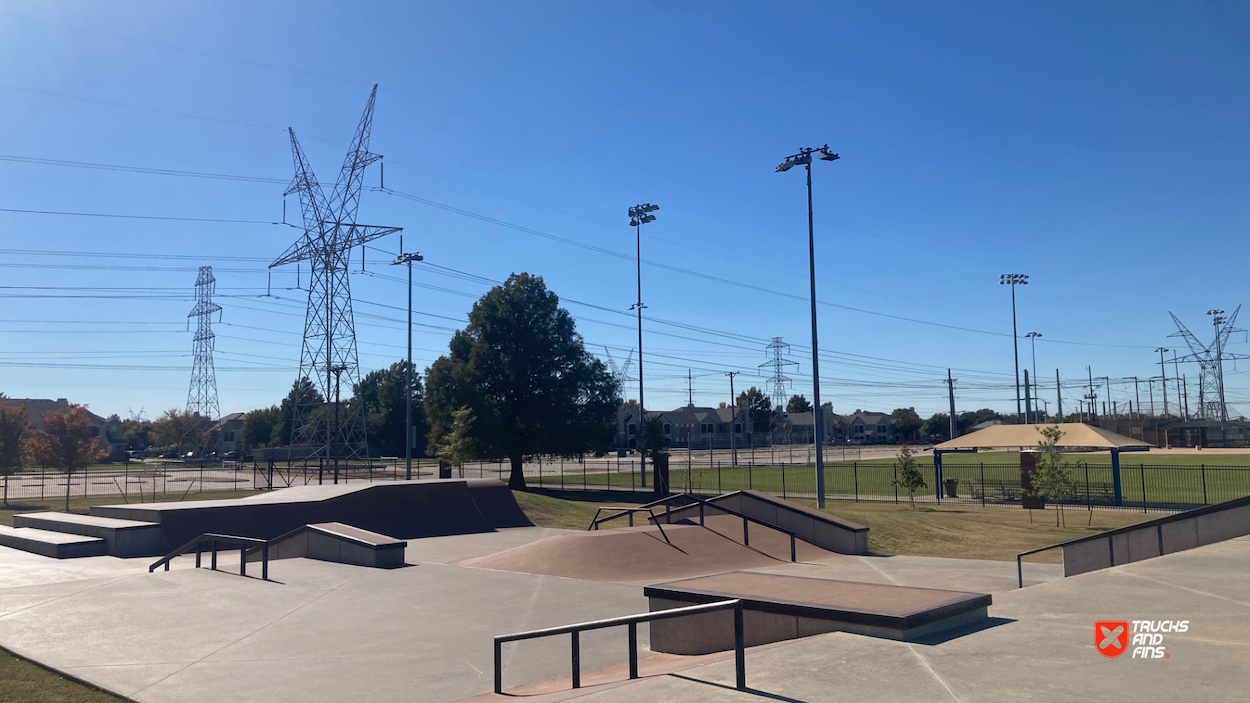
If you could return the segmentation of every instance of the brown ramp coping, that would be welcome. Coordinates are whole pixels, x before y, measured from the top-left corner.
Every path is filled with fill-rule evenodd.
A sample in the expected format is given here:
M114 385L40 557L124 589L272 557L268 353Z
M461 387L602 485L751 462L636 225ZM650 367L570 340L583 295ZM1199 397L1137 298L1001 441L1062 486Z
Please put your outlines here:
M989 594L861 583L739 571L647 586L644 590L652 611L732 599L743 600L746 645L757 645L833 631L842 631L910 642L947 630L987 619L987 607L993 602ZM732 614L709 613L651 623L650 643L653 651L687 655L721 651L733 647Z

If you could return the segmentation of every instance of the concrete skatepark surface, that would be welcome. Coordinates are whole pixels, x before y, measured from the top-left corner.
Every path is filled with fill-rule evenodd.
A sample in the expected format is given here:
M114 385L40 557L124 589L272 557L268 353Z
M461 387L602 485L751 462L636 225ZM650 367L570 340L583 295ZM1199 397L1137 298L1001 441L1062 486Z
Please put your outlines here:
M223 557L220 572L192 568L193 556L176 559L170 572L146 573L151 560L98 557L59 561L0 547L0 646L143 703L216 703L220 701L455 701L484 696L491 688L491 638L498 634L644 612L649 608L639 584L671 580L622 569L621 578L596 580L464 566L464 560L487 560L543 543L613 544L603 536L534 526L407 540L407 567L387 571L299 558L274 562L269 583L227 572L238 565ZM909 643L835 632L757 648L746 657L749 692L732 691L732 660L644 658L643 680L526 697L533 701L577 699L592 702L778 701L1249 700L1250 600L1244 587L1250 572L1250 539L1243 538L1065 579L1060 565L1025 564L1026 589L1015 590L1015 563L951 559L836 555L800 552L800 564L777 558L761 527L759 563L747 571L846 581L994 593L990 625L932 642ZM1189 619L1189 632L1168 636L1168 660L1106 659L1093 647L1094 620ZM567 687L568 637L559 637L504 646L505 685L529 691ZM619 676L625 656L625 631L616 629L582 635L584 682L593 683ZM656 539L640 529L619 531L625 541ZM640 654L649 655L649 628L640 627ZM719 542L745 551L726 526Z
M706 519L706 526L677 524L567 533L491 555L464 560L460 565L478 568L541 574L598 581L633 582L717 573L724 571L789 563L790 551L789 536L756 524L750 531L750 547L742 544L742 520L729 516L714 516ZM796 544L797 558L807 561L837 556L799 540Z

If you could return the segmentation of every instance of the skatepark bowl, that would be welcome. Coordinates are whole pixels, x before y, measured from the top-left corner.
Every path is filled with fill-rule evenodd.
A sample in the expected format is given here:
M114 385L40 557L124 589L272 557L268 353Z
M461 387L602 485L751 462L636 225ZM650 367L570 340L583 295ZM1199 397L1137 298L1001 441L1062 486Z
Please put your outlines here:
M752 701L792 701L1209 700L1242 698L1249 685L1250 606L1243 589L1250 565L1245 511L1196 516L1205 526L1184 550L1130 551L1132 558L1066 577L1063 565L985 561L874 555L867 550L868 528L770 496L743 491L712 497L671 496L641 508L605 506L588 531L536 527L506 485L491 478L292 487L235 500L96 506L89 515L19 514L0 534L0 647L61 673L142 703L409 701L583 700L589 703ZM1089 636L1096 620L1187 619L1187 632L1166 634L1166 660L1107 659ZM1150 534L1168 539L1173 520Z

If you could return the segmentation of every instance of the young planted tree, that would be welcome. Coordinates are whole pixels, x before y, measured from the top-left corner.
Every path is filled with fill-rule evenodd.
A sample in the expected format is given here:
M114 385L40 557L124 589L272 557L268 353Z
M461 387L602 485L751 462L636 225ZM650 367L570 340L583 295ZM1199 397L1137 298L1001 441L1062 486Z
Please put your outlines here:
M24 454L24 442L28 427L24 406L5 405L0 407L0 476L3 480L3 504L7 506L9 478L21 467Z
M97 438L92 436L92 427L85 408L80 405L71 405L61 410L49 412L41 416L46 430L31 433L26 442L26 450L32 462L38 465L63 471L66 475L66 511L69 511L70 490L72 473L84 470L107 456L107 452L99 450Z
M902 445L896 464L896 478L892 481L893 485L903 488L908 491L910 505L914 509L914 494L917 489L928 488L913 451L910 445Z
M435 445L431 445L435 455L457 466L459 477L464 478L463 466L465 462L477 458L477 450L476 443L473 433L474 419L472 410L467 407L461 407L453 411L452 424L450 430L439 438L439 442Z
M603 363L587 352L570 314L559 306L559 300L536 275L514 274L503 285L495 287L473 305L466 328L455 333L449 345L449 354L438 358L427 372L425 406L431 441L438 445L454 425L454 410L467 406L474 416L472 434L482 458L507 457L511 463L510 487L524 490L523 459L542 453L571 456L601 449L610 441L620 399L620 388Z
M1040 454L1032 481L1034 493L1048 498L1056 504L1056 527L1062 522L1066 527L1066 518L1063 513L1063 499L1074 495L1077 489L1077 482L1072 473L1070 463L1064 459L1058 447L1063 433L1058 424L1036 428L1043 438L1037 442Z
M662 418L657 416L646 420L644 424L646 451L648 457L653 458L659 455L664 455L668 453L669 441L664 434Z

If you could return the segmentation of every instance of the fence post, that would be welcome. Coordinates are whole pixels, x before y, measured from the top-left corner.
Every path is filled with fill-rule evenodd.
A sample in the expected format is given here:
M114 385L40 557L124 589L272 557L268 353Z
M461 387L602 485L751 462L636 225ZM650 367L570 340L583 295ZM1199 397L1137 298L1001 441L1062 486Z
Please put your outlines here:
M1203 490L1203 505L1209 505L1208 499L1207 486L1205 471L1205 464L1200 464Z
M723 493L722 484L722 480L720 462L717 462L717 467L718 489L718 494Z
M785 469L785 463L780 464L781 472L782 496L784 500L786 497L786 492Z
M984 467L984 462L980 462L980 470L982 501L982 507L986 507L986 489Z
M1145 478L1144 463L1139 464L1142 486L1141 485L1142 493L1142 507L1144 514L1147 510L1147 499Z
M894 479L892 483L894 487L894 500L895 504L898 504L898 475L897 473L898 465L896 462L893 466L893 471Z
M854 486L855 498L855 502L859 502L858 479L858 467L857 462L853 462Z

